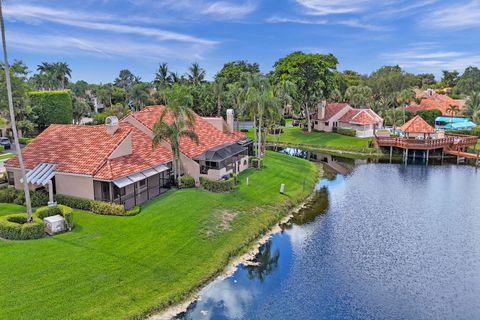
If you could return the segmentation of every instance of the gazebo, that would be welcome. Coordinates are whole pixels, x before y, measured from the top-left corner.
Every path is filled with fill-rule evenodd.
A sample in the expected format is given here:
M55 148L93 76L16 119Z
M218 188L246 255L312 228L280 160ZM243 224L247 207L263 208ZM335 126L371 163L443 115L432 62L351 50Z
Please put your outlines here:
M401 133L402 131L407 139L433 139L437 138L437 133L435 129L422 118L418 115L413 118L400 127Z

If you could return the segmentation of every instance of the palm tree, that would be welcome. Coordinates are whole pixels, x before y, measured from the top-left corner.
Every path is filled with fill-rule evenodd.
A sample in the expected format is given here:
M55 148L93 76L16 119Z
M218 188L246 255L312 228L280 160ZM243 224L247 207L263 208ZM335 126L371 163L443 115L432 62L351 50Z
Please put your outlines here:
M41 64L37 66L37 71L39 71L39 74L38 81L43 90L51 90L57 88L59 84L58 82L58 78L56 77L56 73L54 65L50 63L46 62L42 62Z
M159 89L164 88L171 84L172 81L171 76L169 72L168 65L167 63L162 63L159 65L159 69L156 74L154 82L159 86Z
M406 122L406 116L405 111L406 107L410 101L414 100L416 96L415 91L410 88L406 88L408 89L404 89L397 94L396 100L399 106L402 107L403 113L403 121Z
M459 113L460 111L459 107L456 105L451 104L446 110L446 112L451 114L451 123L453 123L453 117Z
M29 188L28 183L26 177L26 173L22 153L19 142L13 105L12 91L11 84L10 71L10 67L8 61L7 49L6 42L4 21L3 16L3 4L0 0L0 22L2 37L2 42L4 57L4 64L5 74L7 89L7 94L10 117L11 128L12 128L17 155L21 171L25 196L25 200L27 211L27 222L32 222L32 211Z
M216 101L217 109L217 116L221 116L222 106L222 101L224 90L225 83L225 79L221 77L217 77L219 78L215 79L213 88Z
M68 78L71 78L71 70L68 64L64 62L59 62L53 64L54 73L56 78L59 82L61 86L61 89L65 89L66 85L68 82Z
M190 83L194 85L198 85L202 83L204 80L206 72L203 68L201 68L199 64L195 62L189 67L188 79Z
M406 121L403 121L404 115L403 111L398 108L394 108L396 109L389 109L384 112L383 115L386 124L394 126L393 127L395 131L396 127L401 125Z
M169 141L173 158L172 163L173 165L174 179L175 184L178 185L180 170L181 138L184 137L189 139L198 144L199 142L198 137L194 130L195 116L191 108L193 102L193 98L184 87L174 85L168 95L167 100L167 104L153 128L153 146L155 147L163 141Z
M471 96L469 98L466 103L466 107L463 113L463 115L472 119L480 112L480 92L473 92Z
M279 82L275 88L275 95L281 99L283 103L283 107L282 114L285 114L287 107L290 105L292 109L297 109L295 108L294 107L295 100L294 98L297 92L296 84L288 80L281 80L283 81Z

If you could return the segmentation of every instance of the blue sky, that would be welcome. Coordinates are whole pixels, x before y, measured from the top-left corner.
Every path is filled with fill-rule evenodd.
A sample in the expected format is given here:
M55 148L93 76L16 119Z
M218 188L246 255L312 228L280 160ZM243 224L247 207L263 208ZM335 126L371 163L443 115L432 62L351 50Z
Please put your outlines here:
M222 1L210 0L77 0L60 1L44 0L5 0L4 11L11 60L20 59L26 62L33 71L41 61L67 61L73 69L73 80L83 79L92 82L112 82L121 68L127 68L147 81L152 80L159 62L167 62L173 71L184 73L191 62L197 62L207 70L207 77L211 78L226 61L243 59L259 63L263 71L269 71L277 59L295 50L323 53L332 53L339 58L339 70L352 69L366 74L383 65L399 64L410 72L430 72L439 75L444 68L461 70L470 65L480 66L480 0L426 0L422 1L404 0L226 0Z

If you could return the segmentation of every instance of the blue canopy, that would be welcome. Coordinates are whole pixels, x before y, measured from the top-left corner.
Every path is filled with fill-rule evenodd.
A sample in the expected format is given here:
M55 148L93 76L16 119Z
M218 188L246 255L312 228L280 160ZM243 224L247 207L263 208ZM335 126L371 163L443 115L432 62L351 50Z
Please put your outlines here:
M452 117L440 116L435 119L435 120L437 127L441 127L441 128L454 130L467 129L475 128L477 126L474 122L467 118L459 117Z

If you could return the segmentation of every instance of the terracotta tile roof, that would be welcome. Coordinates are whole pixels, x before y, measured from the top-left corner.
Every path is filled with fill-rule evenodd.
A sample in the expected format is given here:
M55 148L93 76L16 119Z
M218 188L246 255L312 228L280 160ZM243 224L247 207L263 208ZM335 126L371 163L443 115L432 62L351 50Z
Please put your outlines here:
M32 169L40 163L50 163L57 164L56 171L63 172L80 174L93 175L104 163L113 150L124 140L131 131L131 127L122 127L113 135L108 134L104 125L91 126L79 125L64 125L52 124L22 150L26 169ZM14 157L6 162L4 166L19 167L18 158Z
M235 132L231 133L227 132L223 132L217 129L211 124L195 113L195 121L194 130L197 134L199 138L199 145L187 138L181 138L180 142L181 146L181 152L190 158L200 155L209 149L223 144L240 140L245 138L244 134L240 132ZM151 130L152 130L155 123L159 118L165 106L156 105L158 106L150 106L146 107L140 111L131 113L128 115L135 118ZM167 115L166 118L167 121L173 121L172 117Z
M319 118L318 119L318 120L325 121L329 121L330 119L331 118L346 107L351 108L351 107L349 104L345 103L339 103L333 102L335 103L327 103L326 107L325 108L325 116L323 119ZM317 115L318 117L321 115Z
M144 170L157 165L171 161L173 157L172 157L171 149L158 144L154 149L152 146L152 141L149 136L142 132L142 131L127 123L124 122L119 124L121 128L129 128L132 133L132 152L131 154L108 160L105 163L95 174L94 178L105 180L113 180L137 172Z
M351 123L360 124L375 124L383 121L384 120L373 111L374 110L368 109L352 109L339 119L339 122Z
M465 107L465 100L459 100L453 99L446 95L438 94L434 92L427 93L426 91L416 90L416 94L417 98L422 98L420 104L415 103L417 102L412 102L405 110L415 113L420 110L431 110L436 109L442 112L443 115L451 115L451 113L447 111L450 105L454 105L458 106L461 111Z
M400 130L407 133L434 133L436 132L434 128L427 123L424 119L417 115L413 118L400 127Z

